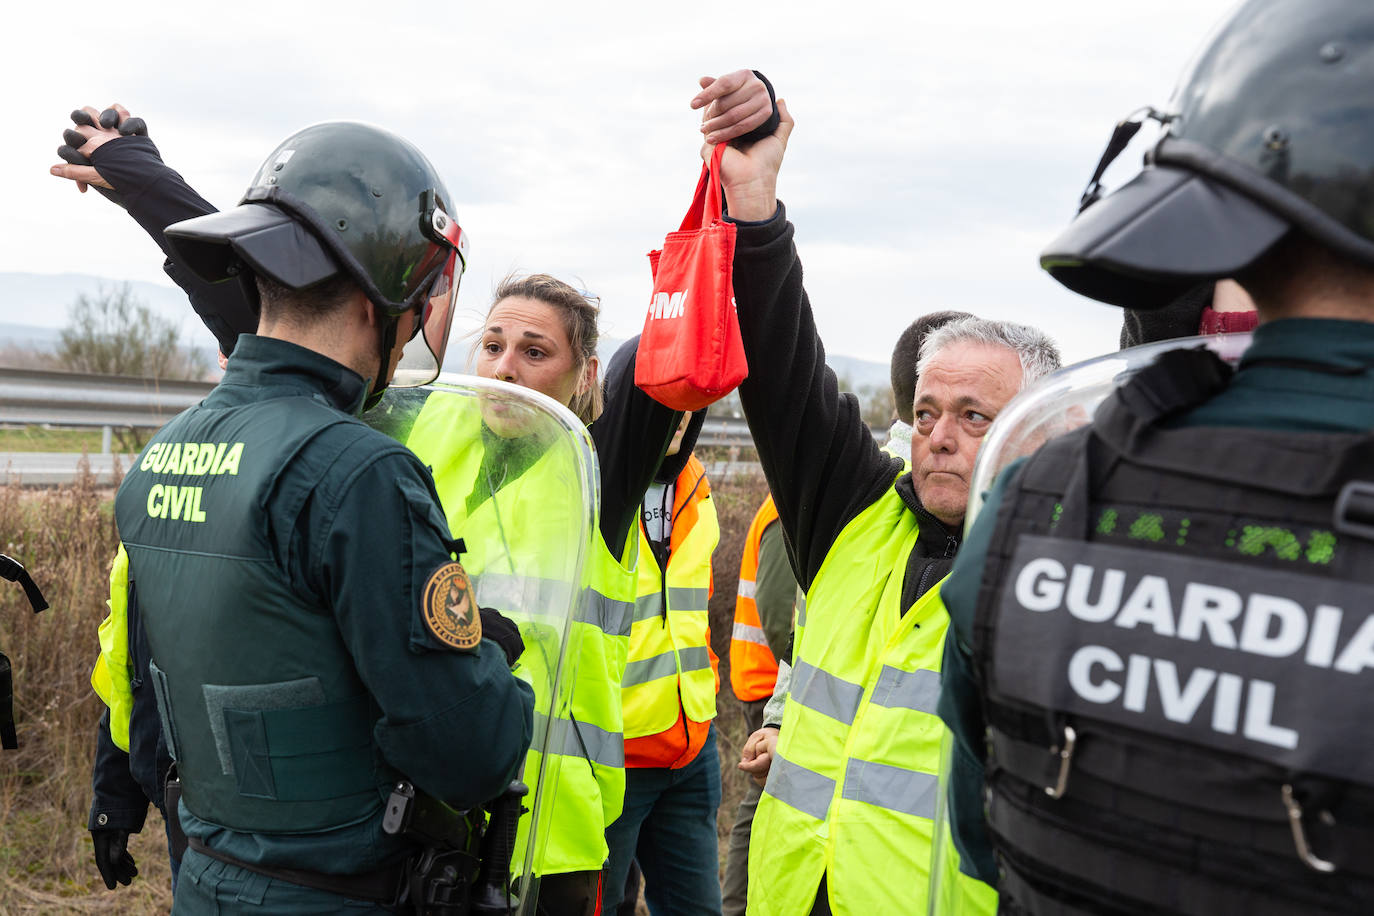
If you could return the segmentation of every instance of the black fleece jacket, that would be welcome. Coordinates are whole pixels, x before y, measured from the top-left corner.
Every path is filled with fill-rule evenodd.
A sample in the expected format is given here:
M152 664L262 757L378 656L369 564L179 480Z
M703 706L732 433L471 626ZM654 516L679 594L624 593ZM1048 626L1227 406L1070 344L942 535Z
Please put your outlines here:
M919 504L910 473L902 474L902 461L879 450L852 394L840 393L835 375L825 364L824 348L816 330L793 238L794 231L780 202L773 219L759 222L739 222L734 262L734 290L750 375L740 386L741 400L780 519L793 569L802 588L808 590L835 540L852 519L894 486L906 505L919 519L918 542L908 561L901 591L904 609L948 572L959 543L957 531L951 531Z

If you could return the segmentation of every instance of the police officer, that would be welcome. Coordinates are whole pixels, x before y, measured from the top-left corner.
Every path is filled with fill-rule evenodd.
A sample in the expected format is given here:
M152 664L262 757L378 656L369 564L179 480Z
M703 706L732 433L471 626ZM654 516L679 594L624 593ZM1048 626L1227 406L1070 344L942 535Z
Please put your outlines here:
M359 124L331 122L288 137L265 161L239 207L169 226L165 236L182 263L208 281L239 282L261 302L257 334L239 338L223 380L204 402L173 419L153 438L119 489L115 512L153 658L149 666L166 737L183 785L182 820L190 845L182 864L174 912L335 912L346 905L381 910L394 900L415 841L381 830L386 798L399 778L455 808L471 808L501 793L518 768L532 736L532 691L508 670L519 651L519 636L476 608L461 560L461 532L449 532L428 470L406 448L361 423L356 415L381 394L400 364L412 381L427 381L438 370L466 247L446 190L424 155L395 134Z
M1235 277L1254 299L1261 321L1235 373L1206 350L1172 350L1119 389L1098 411L1092 425L1053 441L998 480L943 589L955 637L947 640L941 713L956 735L952 825L963 859L999 888L1002 911L1014 913L1356 913L1374 906L1374 741L1367 723L1374 706L1374 628L1368 611L1374 547L1369 519L1374 391L1374 7L1364 0L1249 0L1221 27L1184 78L1168 112L1148 112L1167 126L1140 174L1102 201L1092 186L1078 219L1042 254L1042 266L1074 291L1119 306L1156 309L1208 278ZM1119 152L1131 123L1124 123L1111 146Z

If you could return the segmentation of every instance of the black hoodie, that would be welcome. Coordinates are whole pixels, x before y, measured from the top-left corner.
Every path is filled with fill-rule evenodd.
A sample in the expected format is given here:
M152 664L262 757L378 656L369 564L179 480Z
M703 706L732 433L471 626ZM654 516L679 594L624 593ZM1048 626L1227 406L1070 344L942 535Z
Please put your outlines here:
M802 269L792 240L793 230L780 203L776 215L766 222L739 222L734 264L734 286L741 331L749 361L749 376L740 387L741 401L774 499L798 584L808 590L840 532L852 519L893 487L919 521L918 541L906 564L901 603L907 608L948 571L959 544L959 532L948 529L919 503L910 473L902 474L902 462L880 451L862 417L854 395L840 393L834 373L828 368L802 280Z
M601 528L606 543L615 553L635 524L646 490L672 468L668 481L673 480L687 461L704 419L704 410L694 416L677 455L665 458L664 454L682 415L656 402L634 385L635 358L639 337L635 336L621 345L608 362L605 375L605 407L601 416L590 427L600 466L602 495Z
M642 507L647 539L660 569L666 570L670 551L669 547L673 518L667 517L676 501L676 495L673 487L690 459L708 410L704 408L694 412L683 435L678 452L672 455L665 455L653 479L653 484L644 495ZM657 539L647 535L651 529L650 518L654 512L666 517L666 522L662 530L662 537ZM701 486L699 480L694 482L694 486Z

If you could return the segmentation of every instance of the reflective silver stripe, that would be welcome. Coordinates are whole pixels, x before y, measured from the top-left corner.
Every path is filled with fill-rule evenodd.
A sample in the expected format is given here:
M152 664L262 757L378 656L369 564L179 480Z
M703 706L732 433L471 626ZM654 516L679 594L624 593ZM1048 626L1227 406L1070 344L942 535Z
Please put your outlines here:
M679 587L669 587L668 591L669 607L671 611L694 611L699 612L707 609L709 600L709 593L707 588Z
M561 755L585 760L589 756L593 763L612 768L624 768L624 740L622 732L610 732L586 722L560 717L559 722L563 733ZM535 712L535 734L541 733L548 719L544 714ZM587 747L584 754L583 743Z
M805 626L806 620L806 598L804 593L798 595L795 605L796 615L796 626Z
M703 588L669 587L668 592L669 610L675 612L701 612L707 609L709 598L708 590ZM662 616L664 611L662 591L636 597L634 608L634 623Z
M793 670L791 689L792 699L807 707L846 724L852 723L864 694L862 685L844 680L803 661L798 661Z
M826 819L830 803L836 787L835 781L821 774L798 765L775 753L763 792L800 811L820 820Z
M711 668L708 648L704 646L694 646L681 649L678 653L682 671L687 672Z
M738 583L737 595L744 598L753 599L756 593L756 580L750 580L740 579Z
M677 663L673 652L669 651L650 658L631 661L627 664L621 686L628 687L677 674Z
M471 576L479 605L519 613L527 617L565 618L577 589L570 583L560 580L491 572L484 572Z
M871 702L875 705L892 708L904 708L935 715L942 678L938 672L922 669L907 671L884 665L871 696Z
M732 640L752 643L768 647L768 643L763 628L740 623L733 623Z
M851 758L847 764L842 797L925 819L934 819L939 788L938 777L934 774L910 770Z
M628 637L631 631L632 619L636 609L630 602L615 600L593 589L588 589L579 617L581 621L596 626L608 635Z
M664 611L662 592L655 592L650 594L638 596L635 600L633 621L637 622L662 616Z

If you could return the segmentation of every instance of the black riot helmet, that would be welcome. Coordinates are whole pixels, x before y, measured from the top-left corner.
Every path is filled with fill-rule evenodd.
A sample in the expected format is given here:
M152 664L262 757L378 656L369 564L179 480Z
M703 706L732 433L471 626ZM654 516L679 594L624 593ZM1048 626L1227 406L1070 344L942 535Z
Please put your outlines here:
M383 365L394 343L397 319L407 311L417 312L416 335L400 359L391 384L410 387L432 381L442 364L458 285L467 257L467 239L454 218L445 186L425 156L408 141L385 130L355 122L329 122L305 128L283 141L261 166L237 208L172 224L164 233L181 262L211 283L238 276L256 300L252 275L261 275L292 289L304 289L343 272L361 287L373 304L393 320L385 322L381 341ZM387 386L379 371L374 396Z
M1146 310L1166 305L1201 281L1232 276L1253 263L1291 230L1297 230L1342 256L1374 265L1374 2L1370 0L1248 0L1217 30L1182 79L1166 112L1145 109L1145 116L1161 121L1166 129L1137 177L1099 201L1101 174L1140 126L1140 116L1119 123L1072 224L1041 253L1041 263L1058 281L1078 293L1116 305Z

